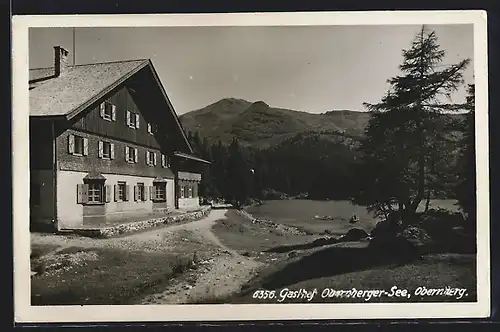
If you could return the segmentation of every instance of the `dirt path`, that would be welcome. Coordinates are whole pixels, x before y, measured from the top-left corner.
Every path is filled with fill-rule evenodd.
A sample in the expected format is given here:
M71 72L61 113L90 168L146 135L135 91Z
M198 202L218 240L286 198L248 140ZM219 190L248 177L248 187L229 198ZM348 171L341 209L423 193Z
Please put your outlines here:
M137 301L142 304L159 303L185 303L200 302L223 297L239 291L240 287L251 278L262 264L250 258L242 256L224 245L211 230L217 220L225 219L227 210L223 209L211 210L207 217L188 223L168 226L139 233L132 234L117 238L95 239L76 236L67 236L32 233L32 243L41 244L50 244L59 246L58 251L72 246L87 248L104 248L156 252L160 251L190 253L194 250L200 250L200 254L203 258L195 267L174 280L168 288L160 293L151 295Z
M168 239L180 231L192 231L199 232L212 240L217 246L223 246L210 230L212 226L217 220L225 218L225 214L227 210L212 210L208 216L199 220L183 224L173 225L119 237L103 239L97 239L71 235L65 236L50 234L32 233L31 237L32 243L43 244L50 244L60 246L59 250L72 246L76 246L86 248L111 248L137 250L144 250L148 251L153 250L171 249Z
M194 270L189 272L163 292L147 296L138 302L141 304L153 304L194 303L210 301L216 301L239 291L242 285L255 275L258 268L263 264L253 259L240 255L235 251L225 246L220 241L211 230L216 220L225 219L225 214L228 210L213 210L207 218L198 222L182 225L172 231L188 230L200 235L209 243L216 245L221 249L216 257L197 263Z

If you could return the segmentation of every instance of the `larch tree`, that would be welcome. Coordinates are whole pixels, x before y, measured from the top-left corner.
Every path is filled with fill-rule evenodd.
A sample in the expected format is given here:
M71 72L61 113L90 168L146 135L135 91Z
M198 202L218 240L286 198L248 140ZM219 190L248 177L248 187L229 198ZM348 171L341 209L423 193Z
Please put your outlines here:
M413 219L419 206L432 192L441 190L446 182L447 159L451 153L450 139L447 133L447 127L442 120L446 118L445 113L462 109L464 105L452 103L451 96L463 83L463 72L469 63L469 59L465 59L456 64L444 65L445 52L438 43L436 33L423 26L415 37L410 48L403 51L403 62L399 67L401 74L388 80L390 87L379 103L375 104L364 103L372 115L365 131L365 136L359 149L363 156L359 168L359 189L353 198L353 203L366 205L380 215L390 216L396 212L403 221L408 222Z
M462 140L462 148L460 156L461 160L461 168L459 172L459 184L457 188L457 193L456 197L461 208L471 222L471 225L475 226L476 204L476 187L475 134L475 86L471 83L468 87L468 93L466 105L467 112L462 123L462 129L464 134Z

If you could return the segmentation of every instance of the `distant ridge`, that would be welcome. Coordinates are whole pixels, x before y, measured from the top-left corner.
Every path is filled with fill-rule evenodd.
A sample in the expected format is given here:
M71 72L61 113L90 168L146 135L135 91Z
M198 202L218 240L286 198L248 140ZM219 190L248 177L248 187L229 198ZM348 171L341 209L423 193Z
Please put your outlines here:
M235 136L242 145L250 146L258 148L266 148L275 146L299 134L320 133L344 134L350 136L361 136L370 117L368 112L345 110L333 110L320 114L314 114L295 110L273 107L261 100L253 102L236 98L224 98L203 108L186 113L180 116L181 122L186 131L198 132L202 138L206 138L210 142L222 141L222 143L229 144Z

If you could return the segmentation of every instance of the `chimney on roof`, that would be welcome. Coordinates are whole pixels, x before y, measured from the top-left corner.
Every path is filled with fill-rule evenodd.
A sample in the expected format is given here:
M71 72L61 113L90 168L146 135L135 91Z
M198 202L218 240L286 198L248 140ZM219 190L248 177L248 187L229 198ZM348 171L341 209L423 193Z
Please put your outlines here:
M67 50L60 46L55 46L54 49L54 58L55 76L58 77L63 74L67 68L68 64L68 56L69 52Z

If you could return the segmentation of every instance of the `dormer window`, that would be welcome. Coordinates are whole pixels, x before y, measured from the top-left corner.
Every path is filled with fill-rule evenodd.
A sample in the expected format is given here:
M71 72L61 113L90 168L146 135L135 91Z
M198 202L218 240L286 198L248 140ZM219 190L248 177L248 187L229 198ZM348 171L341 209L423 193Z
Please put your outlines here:
M147 130L149 134L153 134L153 127L151 123L148 123L147 126Z
M110 102L106 101L100 104L100 117L107 121L116 121L116 106L114 105Z
M140 120L139 115L138 113L134 113L130 111L127 111L126 114L126 122L128 127L133 129L137 129L139 128Z

